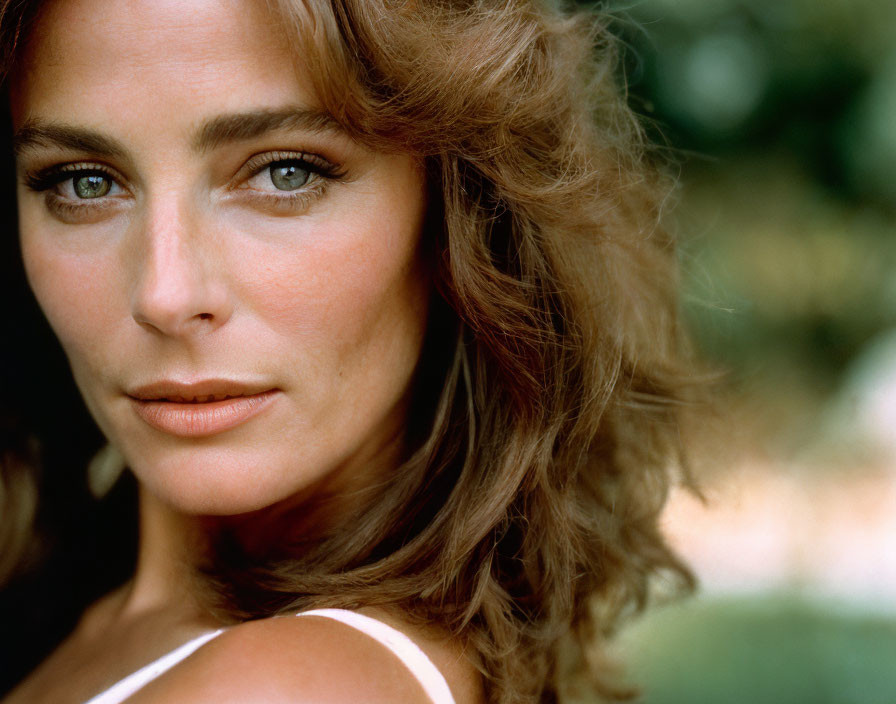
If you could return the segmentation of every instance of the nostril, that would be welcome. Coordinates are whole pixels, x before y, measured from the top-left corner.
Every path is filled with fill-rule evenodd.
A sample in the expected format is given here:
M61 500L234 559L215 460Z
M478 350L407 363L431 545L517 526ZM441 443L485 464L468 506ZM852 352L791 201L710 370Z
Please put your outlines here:
M200 320L207 320L212 319L213 315L209 313L203 313L198 316Z

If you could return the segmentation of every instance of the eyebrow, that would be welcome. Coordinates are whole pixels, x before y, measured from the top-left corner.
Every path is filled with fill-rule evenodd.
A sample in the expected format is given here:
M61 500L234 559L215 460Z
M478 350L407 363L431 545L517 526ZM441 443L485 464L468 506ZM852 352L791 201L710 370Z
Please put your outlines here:
M106 157L121 157L125 152L124 147L115 140L91 130L62 124L44 122L36 119L27 121L23 127L16 131L12 139L13 152L17 157L30 148L45 146L56 146L76 151L82 151Z
M225 143L250 140L270 132L280 130L298 130L317 133L324 132L333 132L345 134L343 127L337 120L325 112L304 108L288 108L272 110L261 110L216 117L203 124L194 137L192 145L194 150L200 153L207 152Z
M313 132L334 132L346 134L340 123L327 113L311 109L291 107L282 109L262 110L216 116L201 125L191 141L192 149L199 153L205 153L227 143L251 140L272 131L292 129ZM38 147L55 146L70 150L88 152L98 156L111 158L124 156L127 150L121 143L114 139L89 129L31 118L15 133L12 140L13 152L17 157L27 150Z

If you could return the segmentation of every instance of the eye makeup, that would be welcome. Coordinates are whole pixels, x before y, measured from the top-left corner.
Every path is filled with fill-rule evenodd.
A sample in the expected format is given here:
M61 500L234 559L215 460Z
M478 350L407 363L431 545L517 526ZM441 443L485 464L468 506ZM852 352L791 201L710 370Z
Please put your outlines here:
M277 216L300 215L323 195L331 183L344 180L347 174L344 169L317 154L287 150L272 150L253 155L245 161L223 189L225 201L245 204ZM53 165L24 173L22 179L25 186L33 192L43 194L45 205L50 214L65 223L78 224L95 222L118 209L126 199L132 196L127 180L116 170L100 162L79 161Z
M232 186L228 189L230 198L243 199L275 215L295 215L303 212L322 196L333 182L345 181L347 174L345 170L321 156L305 152L275 150L254 155L247 160L234 177ZM289 178L283 178L283 174L289 174Z
M128 196L125 179L114 169L105 164L97 162L80 161L53 165L23 174L24 185L31 191L44 194L44 201L48 211L55 217L65 223L76 224L92 222L119 208L124 198Z

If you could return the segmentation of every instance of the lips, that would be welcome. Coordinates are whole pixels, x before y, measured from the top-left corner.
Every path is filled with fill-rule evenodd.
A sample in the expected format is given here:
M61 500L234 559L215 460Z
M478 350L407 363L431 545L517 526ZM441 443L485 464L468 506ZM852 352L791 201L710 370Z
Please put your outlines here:
M269 408L280 393L279 389L224 379L184 383L165 381L156 382L130 390L127 394L136 413L144 422L159 431L179 437L194 438L210 436L230 430L247 422Z
M214 401L228 400L234 398L238 398L242 395L213 394L188 396L176 395L171 394L157 399L143 399L146 400L155 400L166 401L176 403L208 403Z

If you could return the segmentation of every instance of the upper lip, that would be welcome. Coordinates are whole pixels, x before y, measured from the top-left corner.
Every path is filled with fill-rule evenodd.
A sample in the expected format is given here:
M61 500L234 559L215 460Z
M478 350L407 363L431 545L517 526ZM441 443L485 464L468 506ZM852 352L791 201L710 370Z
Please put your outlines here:
M126 391L127 395L137 400L144 401L166 401L186 403L192 402L197 403L221 400L228 398L251 396L273 390L273 387L255 383L250 383L227 379L205 379L191 382L181 382L170 380L162 380L138 386Z

